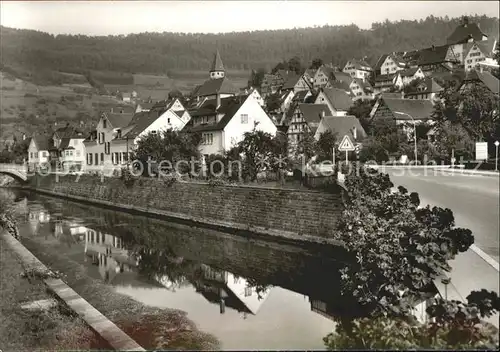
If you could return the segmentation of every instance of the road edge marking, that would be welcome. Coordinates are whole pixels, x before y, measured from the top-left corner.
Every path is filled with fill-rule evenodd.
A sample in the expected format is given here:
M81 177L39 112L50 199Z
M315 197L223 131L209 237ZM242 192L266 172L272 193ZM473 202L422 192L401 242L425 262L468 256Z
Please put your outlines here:
M474 244L473 243L470 247L471 250L473 251L485 261L494 268L497 272L500 271L499 268L499 263Z

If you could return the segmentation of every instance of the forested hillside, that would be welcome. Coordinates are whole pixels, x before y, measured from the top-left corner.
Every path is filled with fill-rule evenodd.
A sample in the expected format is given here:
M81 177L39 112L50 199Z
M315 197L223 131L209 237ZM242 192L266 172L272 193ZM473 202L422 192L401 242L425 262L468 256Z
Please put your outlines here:
M243 70L262 68L270 69L276 63L297 55L306 64L316 57L322 58L326 62L342 65L350 58L367 56L369 62L374 63L380 54L387 52L407 50L445 43L447 37L462 20L458 18L438 18L431 16L424 20L374 23L370 30L362 30L355 25L345 26L328 26L312 28L215 34L145 33L122 36L109 36L93 37L82 35L52 35L42 32L1 27L1 55L4 68L30 72L37 70L56 70L68 72L80 72L91 69L135 73L167 74L169 70L206 70L210 65L215 48L218 47L227 68ZM477 22L486 34L498 37L499 25L498 18L484 16L470 18L470 22Z

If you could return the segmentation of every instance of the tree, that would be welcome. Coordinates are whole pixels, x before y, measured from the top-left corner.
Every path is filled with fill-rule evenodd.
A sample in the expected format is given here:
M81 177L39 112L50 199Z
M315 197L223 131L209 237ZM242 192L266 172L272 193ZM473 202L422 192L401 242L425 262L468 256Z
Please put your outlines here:
M463 159L464 160L469 160L473 157L475 148L475 143L467 131L458 123L453 123L449 121L445 121L435 126L435 131L436 147L441 159L449 160L453 150L454 156L457 160Z
M317 147L317 142L314 137L313 133L309 132L306 132L302 134L301 138L297 144L295 152L295 155L297 158L304 157L307 163L310 159L316 155Z
M174 89L168 93L168 99L170 100L175 99L179 99L182 104L185 104L185 98L183 94L178 89Z
M272 112L277 111L281 108L281 101L280 96L277 92L273 94L269 94L265 99L265 105L268 112Z
M255 181L257 179L257 175L262 171L270 169L274 160L272 160L275 156L274 137L268 133L258 130L255 128L250 132L245 132L243 140L237 146L239 153L243 155L243 177L251 181Z
M349 309L344 318L348 320L357 318L385 316L402 317L411 315L414 302L424 300L427 289L442 272L451 271L448 261L453 259L458 253L466 251L475 240L469 229L456 228L452 210L433 207L418 208L420 201L417 193L410 193L401 185L396 193L392 191L393 185L388 176L372 169L368 169L362 172L348 174L345 183L348 195L338 228L332 238L342 241L356 259L340 270L340 285L343 296L353 298L357 303L357 308Z
M249 87L261 87L264 77L266 73L265 69L261 68L260 67L257 71L253 70L252 71L250 79L248 83Z
M493 58L497 63L497 65L500 65L500 46L498 42L497 42L496 46L496 50L494 51ZM492 74L497 78L500 79L500 68L496 68L492 70Z
M318 140L316 144L317 162L321 162L326 160L333 161L333 154L337 140L337 133L334 133L329 130L328 131L321 133Z
M289 70L294 72L299 75L303 73L303 69L302 65L301 60L298 56L293 56L288 62L288 68Z
M156 133L149 133L139 139L135 153L135 157L145 163L149 160L159 163L166 161L171 162L173 170L180 172L187 172L189 167L185 163L176 165L177 162L182 161L191 162L192 158L197 160L201 157L198 149L201 139L199 134L179 132L175 130L170 129Z
M314 60L313 58L311 65L310 64L310 69L314 69L315 70L322 66L323 66L323 60L320 58L315 58Z
M371 134L370 123L370 117L369 115L376 101L375 99L370 100L366 100L358 99L354 103L348 110L348 115L353 115L357 117L366 133L370 135Z
M361 349L404 350L430 349L435 350L450 350L473 349L498 350L498 333L494 327L490 328L482 322L481 318L488 317L499 310L499 299L497 293L490 291L483 290L471 292L467 299L467 303L456 301L448 301L441 298L435 299L427 309L430 318L435 319L421 323L412 318L379 317L372 319L367 318L357 319L353 322L351 330L347 333L339 323L335 330L324 338L325 345L331 350Z

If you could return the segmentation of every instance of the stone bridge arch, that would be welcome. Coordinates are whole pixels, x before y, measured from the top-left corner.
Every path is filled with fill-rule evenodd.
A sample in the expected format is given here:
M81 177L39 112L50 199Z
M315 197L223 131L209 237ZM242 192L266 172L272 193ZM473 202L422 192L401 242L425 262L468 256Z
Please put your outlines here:
M3 174L8 175L17 180L23 183L27 181L27 168L25 165L11 164L0 164L0 174Z

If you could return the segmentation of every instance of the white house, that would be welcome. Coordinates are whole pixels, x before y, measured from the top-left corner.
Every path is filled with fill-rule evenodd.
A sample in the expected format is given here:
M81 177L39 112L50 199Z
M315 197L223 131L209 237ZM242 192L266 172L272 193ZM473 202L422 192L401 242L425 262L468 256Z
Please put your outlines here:
M221 98L219 95L216 99L206 100L201 106L189 111L192 121L184 128L188 132L196 132L201 133L203 139L200 147L200 151L205 157L211 154L219 154L231 148L241 141L245 132L251 132L254 128L275 135L277 129L271 118L267 114L251 94L248 96L231 97Z
M431 77L425 79L421 82L417 84L414 90L406 93L405 96L406 99L429 100L434 101L437 99L437 95L444 89Z
M315 72L313 80L313 88L317 89L320 88L324 88L333 76L335 71L332 67L324 65L323 65Z
M158 133L169 129L180 130L188 123L191 117L184 107L177 98L171 101L161 101L157 103L148 111L143 111L134 114L126 113L106 113L102 114L96 131L89 136L85 141L85 145L88 151L87 156L87 168L90 170L94 169L100 170L102 166L106 163L115 167L126 164L141 137L150 133Z
M51 160L59 160L59 163L63 170L73 170L78 171L82 170L85 166L86 155L85 146L83 142L85 139L83 132L69 124L64 127L57 129L52 136L53 145L55 150L51 151Z
M420 78L421 79L425 78L425 75L420 67L415 67L400 71L399 70L398 74L401 78L402 83L403 87L408 85L413 81Z
M395 53L385 54L380 57L375 67L376 72L381 75L387 75L394 74L399 71L406 69L406 63L404 59Z
M352 100L358 100L360 99L365 100L369 100L373 98L373 89L369 83L368 81L362 81L364 80L358 78L354 78L350 84L349 86L351 93L353 97Z
M244 96L248 95L252 95L253 97L258 103L261 107L264 107L265 103L265 102L261 95L257 89L258 88L251 88L249 89L244 89L244 90L241 95L245 95Z
M326 115L338 115L336 116L346 115L348 110L353 104L351 97L344 91L340 89L336 88L325 88L320 90L313 104L326 104L330 110L330 114Z
M351 59L346 64L343 69L343 73L344 72L348 74L353 78L356 78L360 79L364 81L368 80L369 77L373 70L370 65L363 60Z
M40 135L35 135L31 138L28 150L28 163L31 167L35 167L39 164L49 162L49 152L50 144L49 140L46 136Z
M482 62L486 62L496 64L495 60L492 59L492 55L495 49L496 45L496 39L484 41L464 44L464 67L467 72L475 68Z

